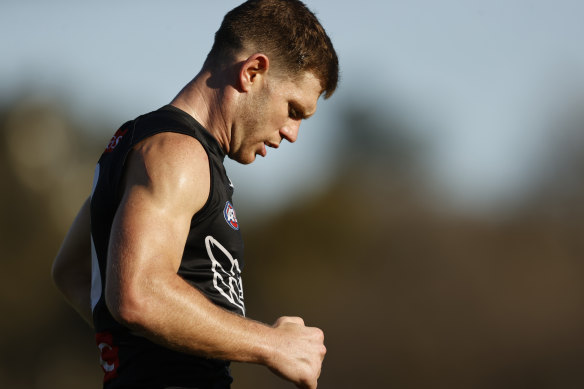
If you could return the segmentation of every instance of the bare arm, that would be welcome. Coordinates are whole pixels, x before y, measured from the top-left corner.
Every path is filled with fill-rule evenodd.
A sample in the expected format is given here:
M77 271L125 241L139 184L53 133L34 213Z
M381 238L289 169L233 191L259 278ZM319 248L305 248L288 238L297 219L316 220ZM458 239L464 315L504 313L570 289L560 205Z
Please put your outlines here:
M322 331L308 327L298 318L280 318L273 327L231 313L211 303L207 298L177 275L189 229L191 218L205 203L209 193L210 179L207 156L200 143L188 136L168 133L150 137L134 150L128 161L123 197L112 226L106 284L106 303L116 320L158 343L170 348L208 357L264 364L281 376L304 388L315 388L325 351Z
M89 206L90 202L88 198L81 208L66 236L52 266L52 275L54 282L65 298L82 317L87 322L92 326L92 316L90 303L91 269L90 226L90 215Z

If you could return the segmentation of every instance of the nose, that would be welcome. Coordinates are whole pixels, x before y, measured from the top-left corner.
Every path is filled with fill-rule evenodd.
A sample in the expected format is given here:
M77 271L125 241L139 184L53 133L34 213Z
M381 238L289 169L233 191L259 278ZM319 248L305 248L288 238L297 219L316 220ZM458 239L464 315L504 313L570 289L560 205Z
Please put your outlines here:
M282 137L288 141L288 142L293 143L296 141L298 135L300 123L302 121L298 120L294 120L289 123L285 126L281 128L280 133Z

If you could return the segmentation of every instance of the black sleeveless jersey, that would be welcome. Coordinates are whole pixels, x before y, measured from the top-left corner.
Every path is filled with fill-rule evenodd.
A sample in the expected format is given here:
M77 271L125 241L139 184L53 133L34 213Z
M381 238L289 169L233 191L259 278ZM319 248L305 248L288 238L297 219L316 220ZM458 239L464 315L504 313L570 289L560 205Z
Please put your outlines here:
M124 124L114 135L97 164L91 198L92 277L91 300L97 342L105 375L104 388L163 388L167 386L212 387L228 387L232 380L229 371L229 362L197 357L167 349L135 334L114 320L105 304L104 291L108 247L113 220L121 198L121 182L125 161L131 149L139 142L146 138L162 132L173 132L192 136L200 142L208 155L211 181L209 197L203 207L192 219L178 274L217 305L241 315L245 315L241 278L243 263L243 243L232 200L233 186L227 176L223 164L225 154L214 137L189 115L177 108L168 105L158 110L137 118Z

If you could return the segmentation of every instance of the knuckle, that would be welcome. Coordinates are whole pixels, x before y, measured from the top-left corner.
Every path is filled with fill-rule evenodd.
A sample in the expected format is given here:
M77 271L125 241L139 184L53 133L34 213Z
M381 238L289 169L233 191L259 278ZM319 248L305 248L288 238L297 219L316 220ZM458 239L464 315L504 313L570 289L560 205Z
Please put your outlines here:
M284 318L286 322L294 323L297 324L304 325L304 321L302 318L294 316L285 316Z
M320 329L317 328L317 335L319 340L324 341L324 332Z

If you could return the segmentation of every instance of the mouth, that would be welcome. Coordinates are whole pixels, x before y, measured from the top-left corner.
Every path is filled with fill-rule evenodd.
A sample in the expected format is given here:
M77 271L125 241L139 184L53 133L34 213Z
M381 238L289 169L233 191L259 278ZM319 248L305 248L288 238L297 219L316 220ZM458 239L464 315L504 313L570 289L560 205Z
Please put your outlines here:
M267 154L267 147L273 148L276 149L280 146L276 143L264 142L262 145L260 150L258 154L263 157L265 157Z

